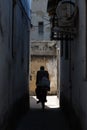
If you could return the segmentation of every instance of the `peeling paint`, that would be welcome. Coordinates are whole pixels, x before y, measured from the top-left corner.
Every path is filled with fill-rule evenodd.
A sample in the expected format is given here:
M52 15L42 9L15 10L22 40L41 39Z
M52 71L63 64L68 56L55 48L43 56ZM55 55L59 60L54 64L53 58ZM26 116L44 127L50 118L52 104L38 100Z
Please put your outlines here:
M49 60L48 61L46 64L47 69L49 73L50 77L51 85L51 89L53 87L57 88L57 62L56 58L53 58Z

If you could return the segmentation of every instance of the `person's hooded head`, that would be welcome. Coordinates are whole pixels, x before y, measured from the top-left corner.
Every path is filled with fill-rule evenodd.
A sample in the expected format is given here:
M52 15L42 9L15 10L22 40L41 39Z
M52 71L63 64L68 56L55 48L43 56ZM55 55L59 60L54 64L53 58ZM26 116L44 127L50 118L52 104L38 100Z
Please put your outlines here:
M40 70L44 70L44 66L42 66L41 65Z

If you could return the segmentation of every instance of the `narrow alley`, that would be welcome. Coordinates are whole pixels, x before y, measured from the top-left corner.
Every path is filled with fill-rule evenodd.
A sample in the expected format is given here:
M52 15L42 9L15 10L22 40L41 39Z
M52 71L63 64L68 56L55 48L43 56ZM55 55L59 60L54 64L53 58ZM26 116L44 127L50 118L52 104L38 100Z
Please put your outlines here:
M71 130L68 119L65 115L62 109L63 108L59 108L58 104L57 100L58 102L58 98L55 96L47 96L47 100L48 100L46 104L45 102L45 108L44 112L41 108L41 104L36 104L36 100L34 96L34 98L32 97L31 96L30 103L30 110L19 120L15 130L54 130L52 129L56 130L54 129L63 130ZM54 105L53 103L54 101Z
M87 0L25 0L0 0L0 63L0 130L56 130L54 129L63 130L87 130ZM36 79L37 73L42 65L46 69L44 70L49 72L50 89L48 89L48 96L56 95L59 99L59 103L60 107L54 107L54 103L53 99L46 102L46 110L42 111L40 104L36 104L36 99L34 98L30 101L31 96L36 96L36 91L35 87L37 87ZM33 106L30 105L31 101ZM50 106L49 108L48 103Z
M72 126L69 122L69 121L68 117L64 113L63 109L59 107L59 102L57 96L47 96L48 103L45 104L45 108L44 112L41 108L41 104L36 104L36 98L32 96L31 98L30 96L30 110L19 119L16 118L16 123L17 121L16 125L11 125L13 126L8 129L17 130L56 130L54 129L63 130L73 130L74 126L73 128Z

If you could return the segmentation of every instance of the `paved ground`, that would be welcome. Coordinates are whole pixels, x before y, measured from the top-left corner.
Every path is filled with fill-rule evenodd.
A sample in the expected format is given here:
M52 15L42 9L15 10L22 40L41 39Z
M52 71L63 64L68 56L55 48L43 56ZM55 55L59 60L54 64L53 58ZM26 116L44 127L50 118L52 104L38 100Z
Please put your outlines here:
M53 98L50 97L48 98L49 99L49 105L47 104L45 111L42 111L41 106L40 106L36 104L36 98L35 97L31 97L31 102L30 102L31 104L30 105L31 105L31 108L28 113L19 121L18 125L17 125L15 130L56 130L57 129L57 130L72 130L69 128L69 124L66 117L65 116L61 108L58 108L59 106L55 106L58 105L58 102L57 102L58 100L55 100L55 103L53 102L53 98L55 99L58 99L56 97L53 97ZM54 104L51 104L53 102ZM56 103L56 105L54 105ZM56 107L54 108L54 106ZM35 106L37 106L35 107ZM50 106L52 106L50 107ZM50 98L50 99L49 99ZM52 102L51 102L52 101ZM51 103L50 102L51 102ZM38 107L37 107L38 106ZM53 108L52 107L53 107ZM51 109L50 109L51 108Z

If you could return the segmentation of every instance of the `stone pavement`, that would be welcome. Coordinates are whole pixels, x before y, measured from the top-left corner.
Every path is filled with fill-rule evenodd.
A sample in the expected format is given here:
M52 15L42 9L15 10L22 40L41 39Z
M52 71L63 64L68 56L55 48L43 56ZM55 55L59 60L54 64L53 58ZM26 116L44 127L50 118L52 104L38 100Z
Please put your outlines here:
M36 103L36 98L34 97L32 98L31 96L31 108L28 113L25 113L27 114L23 117L22 118L18 123L15 130L57 130L55 129L60 130L71 130L67 119L64 114L64 113L61 108L58 107L58 105L55 109L54 106L55 105L47 105L45 111L42 111L41 106L37 107L34 106L39 106ZM48 102L52 101L51 97L50 98L51 100ZM50 108L49 106L50 106L52 107ZM56 100L55 101L56 103Z

